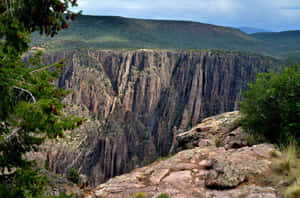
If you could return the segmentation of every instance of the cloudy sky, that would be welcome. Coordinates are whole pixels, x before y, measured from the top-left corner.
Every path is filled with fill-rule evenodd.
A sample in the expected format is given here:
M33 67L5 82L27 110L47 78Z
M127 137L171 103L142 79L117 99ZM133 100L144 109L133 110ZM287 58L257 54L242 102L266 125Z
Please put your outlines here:
M77 9L83 10L83 14L96 15L108 15L130 17L136 18L157 19L186 20L195 21L219 25L228 26L239 27L243 26L259 28L274 31L293 30L297 29L300 30L300 0L78 0L79 6Z

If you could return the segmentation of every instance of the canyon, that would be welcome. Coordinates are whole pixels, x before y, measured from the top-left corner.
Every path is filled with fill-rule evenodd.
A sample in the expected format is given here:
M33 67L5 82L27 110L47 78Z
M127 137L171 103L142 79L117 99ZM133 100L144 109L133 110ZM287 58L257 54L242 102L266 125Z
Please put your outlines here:
M66 114L84 117L88 119L79 128L72 131L66 131L66 139L47 141L35 157L42 165L48 159L51 170L55 173L66 174L73 167L89 178L89 186L94 187L106 181L112 177L126 173L136 168L150 164L160 156L165 156L176 153L181 148L175 143L176 136L198 124L205 118L214 115L239 109L239 104L242 99L242 92L247 89L247 84L254 81L258 73L280 68L281 64L274 59L250 53L236 52L225 52L208 50L194 51L154 50L84 50L76 50L50 53L44 55L44 62L49 64L65 58L66 65L57 83L59 87L70 89L71 93L64 102L68 105L65 110Z

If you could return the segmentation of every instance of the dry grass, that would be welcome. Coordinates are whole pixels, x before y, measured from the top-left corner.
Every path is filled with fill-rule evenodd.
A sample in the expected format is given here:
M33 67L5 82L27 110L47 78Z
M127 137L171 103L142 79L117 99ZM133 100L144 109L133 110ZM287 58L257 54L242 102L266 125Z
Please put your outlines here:
M273 169L277 174L280 177L279 180L285 180L292 185L286 188L284 194L284 198L300 198L300 160L298 157L298 151L299 151L296 143L292 141L289 145L281 149L282 151L281 155L276 155L279 154L274 152L270 152L271 157L275 157L273 165Z
M282 154L280 158L279 158L275 161L273 166L274 170L280 173L293 176L295 173L295 171L293 170L297 169L297 165L298 160L297 155L297 148L296 144L292 142L286 147L282 149Z
M295 183L287 188L284 194L284 198L300 198L300 179L298 179Z
M246 138L246 142L247 141L249 145L256 145L262 143L267 142L266 138L264 136L256 134L247 134Z

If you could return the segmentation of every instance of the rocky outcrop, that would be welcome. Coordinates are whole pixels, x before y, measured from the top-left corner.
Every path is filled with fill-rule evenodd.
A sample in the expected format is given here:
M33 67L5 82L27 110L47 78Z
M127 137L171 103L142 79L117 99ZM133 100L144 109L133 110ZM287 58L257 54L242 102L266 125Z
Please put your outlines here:
M251 147L246 147L242 149L226 150L223 148L210 147L204 148L198 148L182 151L168 159L155 163L143 168L137 169L129 174L118 176L99 186L84 196L87 198L96 198L106 197L117 198L128 197L133 194L139 192L147 193L147 197L155 197L162 193L167 193L173 198L188 198L192 197L207 198L211 197L222 198L226 197L235 198L251 196L255 198L254 194L261 197L267 194L275 198L278 192L273 187L261 186L256 184L256 179L270 171L271 162L268 158L261 158L260 154L266 154L275 148L270 145L263 144ZM207 161L212 160L216 158L220 159L211 167L206 165ZM243 162L240 166L241 159L243 159ZM241 167L243 165L247 166Z
M219 146L217 147L223 146L227 149L234 148L239 148L248 145L246 132L244 133L240 125L240 119L241 117L238 111L234 111L236 112L231 112L210 117L203 119L202 122L191 129L185 132L176 135L176 141L177 151L195 147L199 146L200 147L204 147L214 145Z
M269 176L272 170L272 161L270 152L276 150L274 146L269 144L262 144L251 146L243 146L239 148L225 148L227 142L232 145L228 139L239 124L238 123L239 116L238 112L230 112L206 119L200 124L192 130L178 135L178 137L184 133L186 138L188 133L198 139L197 134L205 133L206 135L210 130L211 136L205 137L206 142L211 142L211 145L202 145L202 136L198 140L199 143L196 148L184 150L170 157L161 159L145 167L136 169L129 173L111 179L85 194L84 198L100 198L104 197L119 198L128 197L137 192L144 192L149 197L156 197L162 193L166 193L173 198L212 198L236 198L245 197L250 198L254 197L275 198L279 197L280 191L277 186L280 181L278 180L272 184L263 182L264 178ZM214 142L215 138L219 138L223 145L218 147ZM240 129L238 133L244 133ZM188 139L195 141L192 137ZM179 141L183 140L179 137ZM232 141L237 141L237 138Z
M59 143L55 142L47 142L39 155L40 162L48 158L52 170L57 173L66 174L71 167L75 167L79 172L88 176L92 187L114 176L128 172L137 167L151 163L159 156L164 156L181 148L190 148L199 144L196 139L192 145L190 141L185 145L175 144L175 135L199 123L203 118L220 113L238 109L242 91L246 89L248 82L252 82L258 72L264 72L271 68L278 68L279 64L273 60L265 57L245 53L204 51L186 52L146 50L130 51L111 51L84 50L79 51L54 53L45 56L45 62L50 63L66 57L66 66L57 85L72 90L69 101L71 107L69 110L72 114L87 117L88 121L78 129L72 132L67 132L67 138ZM244 144L243 140L230 145L226 141L232 142L230 138L234 138L236 132L232 131L233 136L221 143L232 147L238 147ZM199 135L198 139L203 139L204 133Z

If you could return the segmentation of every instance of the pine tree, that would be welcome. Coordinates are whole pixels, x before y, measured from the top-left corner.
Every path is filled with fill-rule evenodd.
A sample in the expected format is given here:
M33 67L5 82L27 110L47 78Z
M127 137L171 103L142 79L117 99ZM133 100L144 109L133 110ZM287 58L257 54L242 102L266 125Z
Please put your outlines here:
M64 66L64 60L51 65L43 65L40 51L24 63L22 57L29 50L30 36L32 33L37 31L48 36L55 36L60 30L68 27L67 18L75 18L75 13L69 11L70 7L77 6L76 0L0 0L0 197L42 197L44 185L46 180L33 169L34 162L24 158L24 154L31 151L35 151L47 138L55 138L64 136L63 131L69 129L76 127L81 122L80 118L72 117L68 117L61 113L63 106L61 102L68 92L62 89L57 88L54 81L59 75Z

